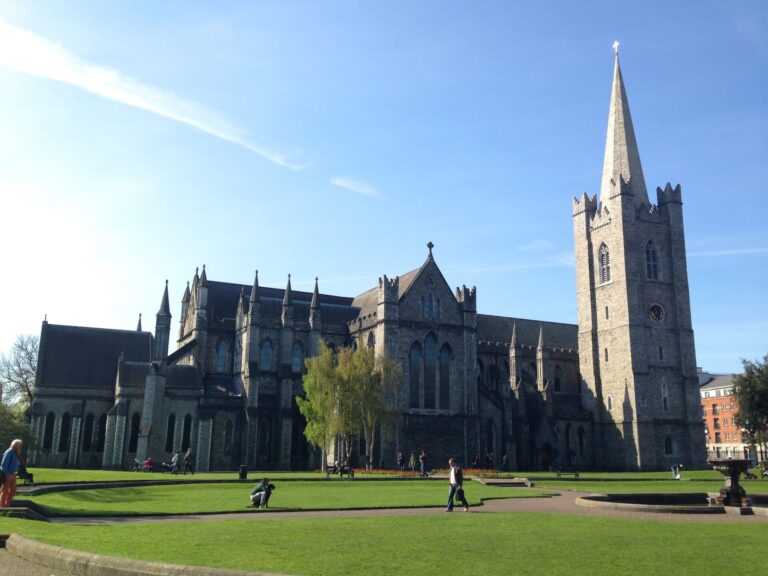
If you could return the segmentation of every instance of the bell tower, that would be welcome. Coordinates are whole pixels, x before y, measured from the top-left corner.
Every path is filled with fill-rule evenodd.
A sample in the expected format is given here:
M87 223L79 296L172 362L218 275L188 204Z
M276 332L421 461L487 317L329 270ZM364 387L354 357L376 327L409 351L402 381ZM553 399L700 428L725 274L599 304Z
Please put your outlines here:
M595 467L606 469L648 470L669 468L675 462L695 467L705 463L704 434L700 408L693 333L691 320L680 186L657 188L657 204L650 204L618 56L618 43L613 44L616 51L600 197L584 195L573 201L574 231L578 302L580 371L588 393L583 403L595 413Z

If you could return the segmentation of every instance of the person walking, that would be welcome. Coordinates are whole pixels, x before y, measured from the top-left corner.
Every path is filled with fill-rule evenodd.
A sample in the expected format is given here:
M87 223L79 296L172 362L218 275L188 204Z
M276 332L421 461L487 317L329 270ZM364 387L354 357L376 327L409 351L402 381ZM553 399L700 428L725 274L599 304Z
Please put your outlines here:
M412 451L409 459L408 466L409 468L411 473L415 473L416 461L415 455Z
M449 495L446 512L452 512L454 504L454 497L458 498L463 505L463 511L467 512L469 508L463 489L463 473L461 468L456 463L454 458L450 458L448 464L450 469L449 480Z
M419 457L420 469L420 473L421 477L428 477L428 474L426 470L427 454L425 450L422 450Z
M184 456L184 463L183 474L189 472L194 475L193 454L191 447L188 447Z
M22 440L18 439L14 439L11 443L9 448L4 452L0 466L2 473L3 480L0 489L0 508L6 508L10 507L17 490L16 474L21 464L21 452Z

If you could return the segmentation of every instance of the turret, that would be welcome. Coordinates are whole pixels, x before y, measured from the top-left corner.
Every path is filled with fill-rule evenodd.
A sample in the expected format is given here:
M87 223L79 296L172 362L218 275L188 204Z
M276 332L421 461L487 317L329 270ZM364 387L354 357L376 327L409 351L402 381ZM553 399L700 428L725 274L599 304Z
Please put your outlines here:
M187 282L184 294L181 301L181 313L180 317L179 338L180 340L184 335L184 328L187 320L191 295L189 282Z
M517 335L516 322L513 322L512 334L509 349L509 362L510 372L509 376L510 380L509 385L514 390L517 388L519 380L519 374L518 357L519 353Z
M319 301L319 294L318 279L316 276L309 314L310 336L309 344L310 348L308 353L313 356L319 354L320 348L320 340L322 327L321 312Z
M537 389L543 392L548 382L548 354L544 348L544 342L543 325L540 325L539 337L537 347L536 357L537 363Z
M136 331L138 332L142 332L142 315L140 312L139 315Z
M281 320L284 327L288 326L293 327L293 303L291 283L291 275L289 274L282 305Z

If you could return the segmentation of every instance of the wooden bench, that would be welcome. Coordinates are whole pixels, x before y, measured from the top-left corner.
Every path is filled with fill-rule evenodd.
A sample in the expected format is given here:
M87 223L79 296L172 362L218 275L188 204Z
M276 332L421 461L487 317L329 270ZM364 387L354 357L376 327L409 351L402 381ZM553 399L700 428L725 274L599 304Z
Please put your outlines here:
M556 478L560 478L564 476L572 476L576 478L577 480L579 477L579 472L577 471L557 471L556 474Z

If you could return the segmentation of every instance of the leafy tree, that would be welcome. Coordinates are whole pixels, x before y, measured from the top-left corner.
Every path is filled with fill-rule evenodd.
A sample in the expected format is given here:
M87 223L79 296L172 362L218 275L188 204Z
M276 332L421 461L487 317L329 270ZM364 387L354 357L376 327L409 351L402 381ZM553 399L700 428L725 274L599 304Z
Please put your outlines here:
M30 429L24 418L24 410L22 404L10 405L0 404L0 451L5 450L13 439L19 438L23 440L26 451L32 446Z
M763 455L768 447L768 353L763 358L762 362L743 360L744 372L735 378L734 389L734 394L739 406L739 411L736 419L739 426L746 430L753 444L761 444Z
M299 410L307 422L304 432L305 436L309 442L321 449L322 453L322 470L326 465L326 456L333 442L337 428L336 410L340 391L339 379L332 350L321 341L320 355L305 360L307 371L303 378L304 397L297 396L296 400Z
M369 467L373 465L376 429L387 424L393 412L390 408L392 392L400 382L400 372L397 364L385 356L376 359L374 350L360 345L355 349L346 347L339 350L335 360L332 351L323 344L320 355L306 360L307 372L303 379L305 396L296 398L299 409L307 421L305 435L310 442L323 450L325 456L338 435L346 451L346 459L350 459L353 440L360 432L364 436L366 448L366 462Z
M39 337L32 335L19 335L12 346L8 357L0 353L0 403L13 404L18 402L25 406L29 405L33 399L39 350Z

